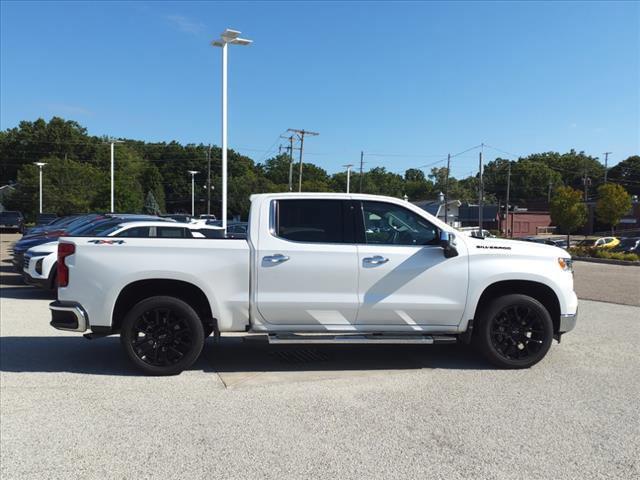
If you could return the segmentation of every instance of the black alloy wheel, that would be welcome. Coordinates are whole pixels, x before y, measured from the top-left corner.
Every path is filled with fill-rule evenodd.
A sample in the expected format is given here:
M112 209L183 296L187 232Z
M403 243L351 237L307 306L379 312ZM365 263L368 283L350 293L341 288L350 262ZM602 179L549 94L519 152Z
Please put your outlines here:
M510 294L496 299L480 314L478 330L474 334L474 342L486 358L493 364L502 368L527 368L539 362L546 354L550 348L553 337L553 323L549 313L541 303L532 297L520 294Z
M126 353L135 365L146 373L154 375L170 375L179 373L193 364L198 357L203 347L204 341L204 334L202 322L195 311L187 304L181 300L173 297L163 297L159 296L146 299L136 304L126 316L123 323L121 334L121 340Z
M513 305L503 309L493 317L490 334L493 347L503 356L508 359L518 360L537 355L544 344L545 329L543 321L538 312L529 306L523 305Z

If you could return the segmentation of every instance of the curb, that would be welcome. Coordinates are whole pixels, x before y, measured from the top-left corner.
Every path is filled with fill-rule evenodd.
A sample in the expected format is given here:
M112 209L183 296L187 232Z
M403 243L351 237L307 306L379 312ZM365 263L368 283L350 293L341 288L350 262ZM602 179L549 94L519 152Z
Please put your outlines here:
M613 259L604 259L588 257L572 257L574 261L580 261L594 263L607 264L629 266L633 266L640 267L640 262L630 261L617 260Z

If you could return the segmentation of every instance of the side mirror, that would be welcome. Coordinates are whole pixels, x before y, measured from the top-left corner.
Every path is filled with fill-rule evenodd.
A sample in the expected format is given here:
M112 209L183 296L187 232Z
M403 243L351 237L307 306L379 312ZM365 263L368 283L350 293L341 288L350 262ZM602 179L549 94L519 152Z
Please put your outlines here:
M441 231L440 236L440 244L443 249L443 251L445 258L450 258L454 257L458 255L458 251L455 247L455 235L445 231Z

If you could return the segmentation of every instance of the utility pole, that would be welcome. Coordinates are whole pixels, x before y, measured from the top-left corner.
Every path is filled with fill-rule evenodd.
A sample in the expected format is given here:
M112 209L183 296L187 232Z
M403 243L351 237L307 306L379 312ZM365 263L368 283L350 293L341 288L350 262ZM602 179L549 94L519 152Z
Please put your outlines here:
M303 191L302 190L302 180L303 158L303 151L304 139L305 135L316 136L320 134L316 132L307 131L303 129L300 130L296 129L288 129L288 131L293 133L297 135L300 141L300 145L299 168L299 192Z
M447 164L445 182L445 196L444 200L445 204L445 223L449 224L448 223L448 203L449 199L448 184L450 166L450 162L451 156L449 153L447 159Z
M350 177L351 169L353 166L353 164L346 164L348 165L343 165L343 167L347 168L347 178L346 189L346 193L350 193Z
M363 177L364 154L364 153L365 152L361 151L360 159L359 178L359 193L362 193Z
M604 181L605 185L607 183L608 167L608 156L613 152L606 152L604 153L605 157L605 166L604 177Z
M548 186L548 199L547 197L548 204L550 203L551 195L552 183L551 179L549 179Z
M482 234L483 222L483 165L482 150L479 154L479 202L478 206L479 224L479 231L480 235Z
M507 182L506 199L506 233L508 237L512 237L512 231L509 225L509 213L510 191L511 169L511 162L509 159L508 168Z
M288 190L290 193L292 190L293 158L293 145L294 137L293 135L285 136L284 135L279 138L281 138L289 140L289 146L286 147L289 153L289 158L290 162L289 167Z
M207 178L207 213L208 217L211 213L210 211L211 203L211 145L209 144L207 152L207 163L208 167Z

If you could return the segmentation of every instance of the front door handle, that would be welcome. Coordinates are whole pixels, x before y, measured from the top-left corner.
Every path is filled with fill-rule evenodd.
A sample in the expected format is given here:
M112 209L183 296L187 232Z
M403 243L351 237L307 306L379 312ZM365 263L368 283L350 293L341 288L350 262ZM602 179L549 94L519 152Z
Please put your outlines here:
M369 265L378 265L386 263L390 259L377 255L376 256L370 257L366 257L363 259L363 263Z
M285 255L280 254L276 254L269 256L264 256L263 261L268 263L271 264L277 264L282 263L290 259L289 258L289 257Z

